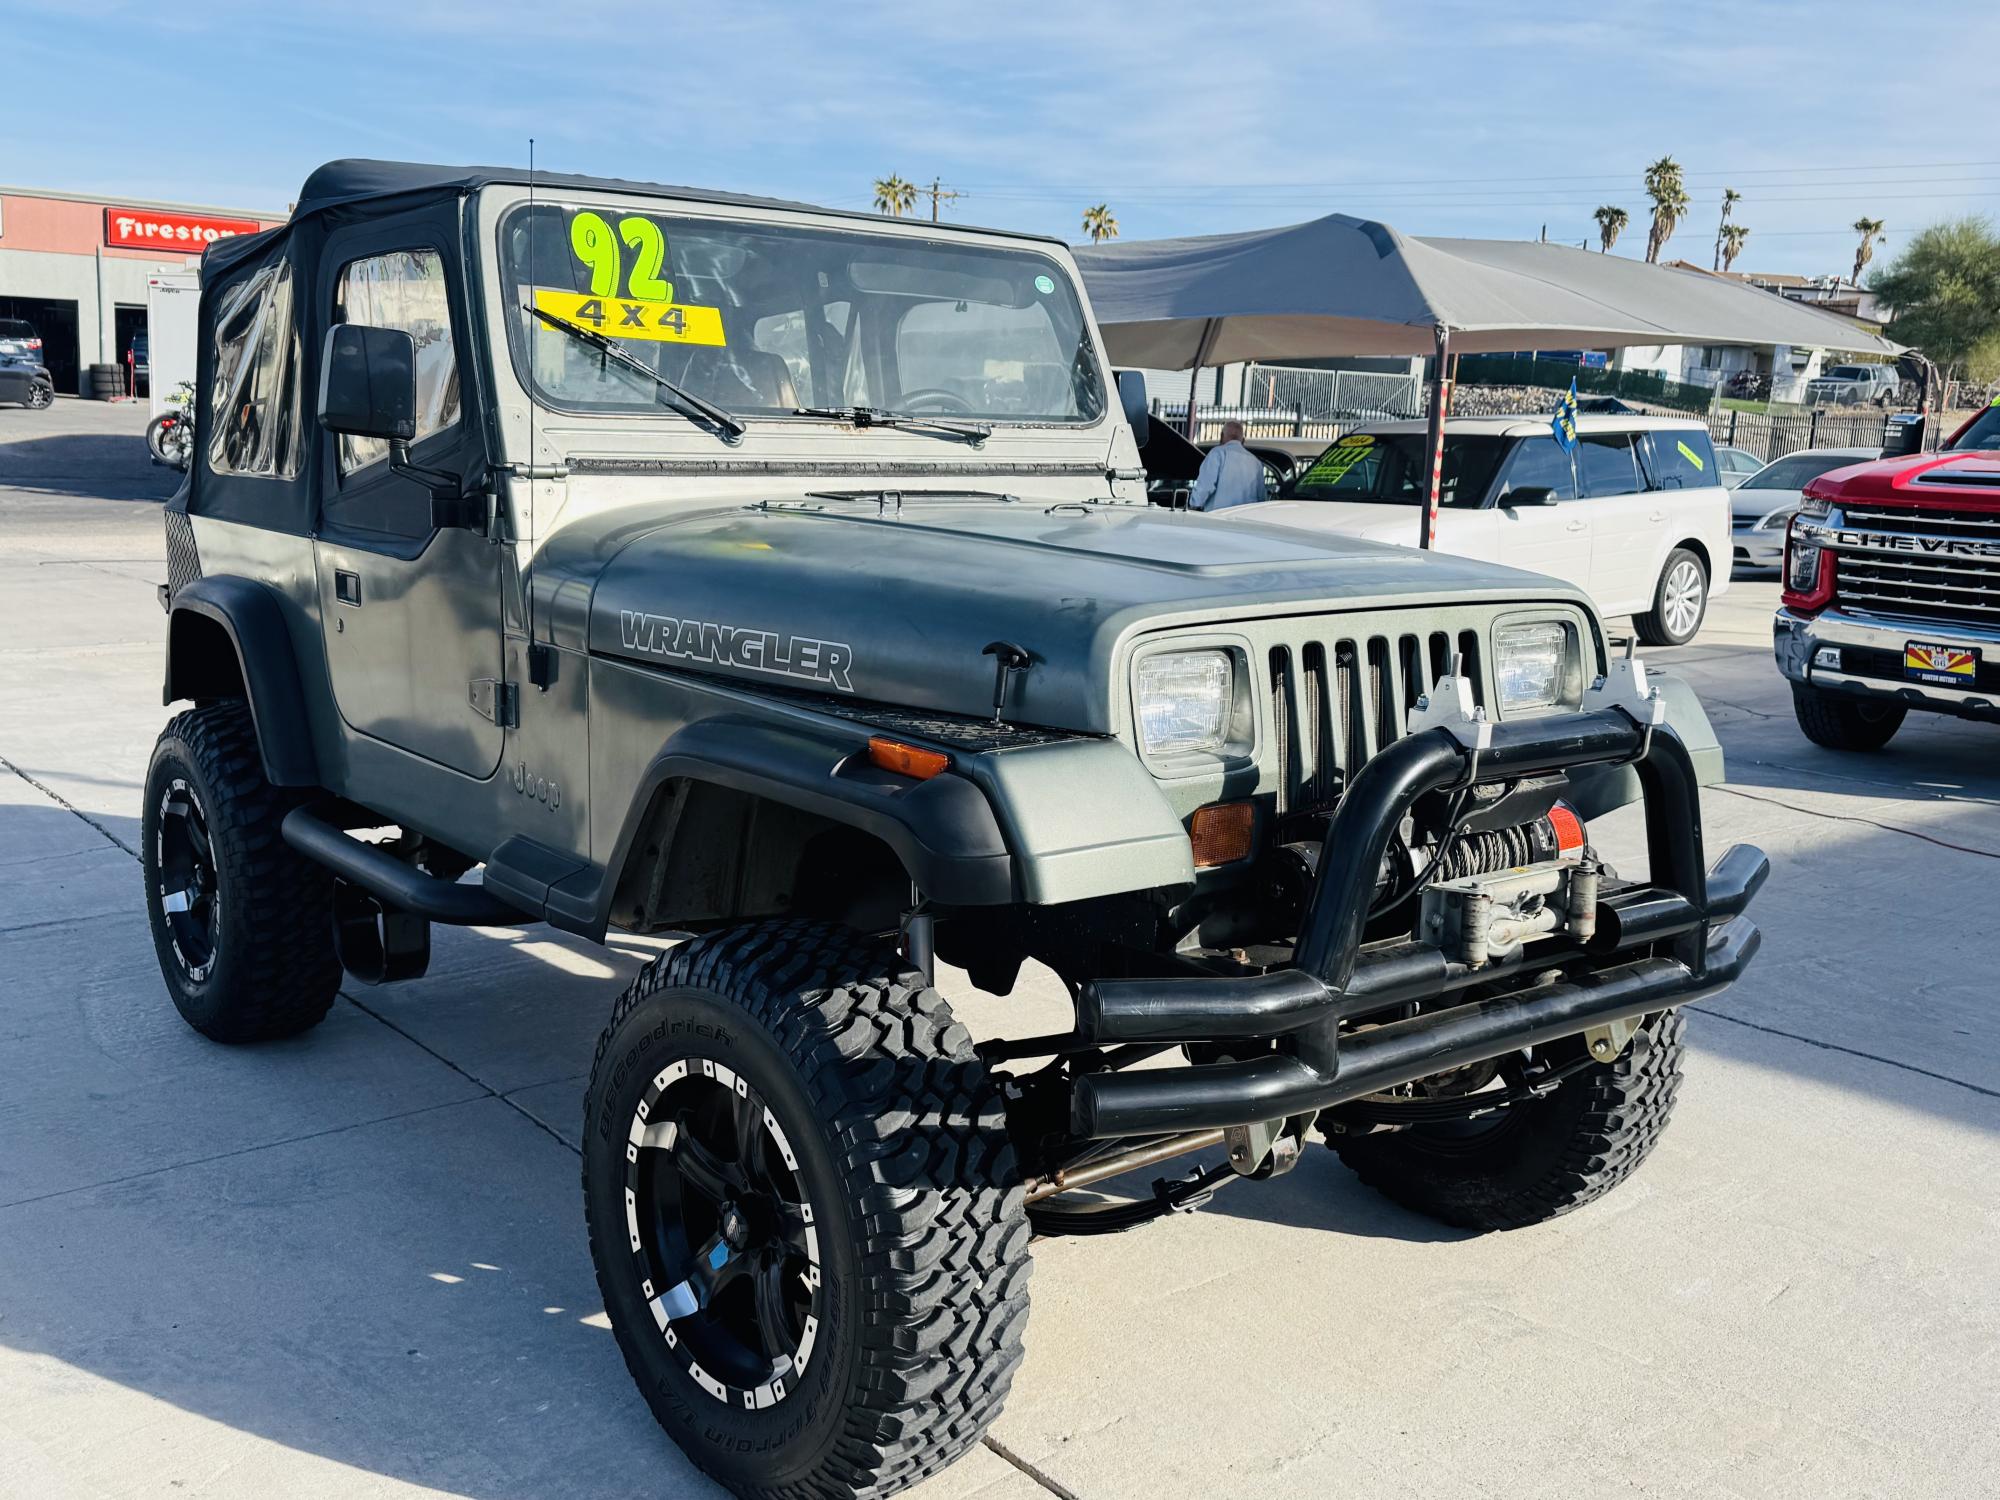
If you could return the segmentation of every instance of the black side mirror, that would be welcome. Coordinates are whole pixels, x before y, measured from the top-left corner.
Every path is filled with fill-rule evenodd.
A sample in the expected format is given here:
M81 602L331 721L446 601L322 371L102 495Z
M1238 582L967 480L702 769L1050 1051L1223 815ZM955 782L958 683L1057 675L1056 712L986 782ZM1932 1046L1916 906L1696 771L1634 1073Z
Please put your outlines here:
M1126 418L1132 429L1136 443L1143 449L1149 438L1150 414L1144 375L1136 370L1117 371L1116 379L1120 401Z
M1549 487L1522 487L1511 490L1503 497L1502 506L1509 509L1534 506L1550 506L1558 503L1555 491Z
M335 433L407 442L416 435L415 345L407 331L343 324L327 329L319 387L318 417L322 426Z

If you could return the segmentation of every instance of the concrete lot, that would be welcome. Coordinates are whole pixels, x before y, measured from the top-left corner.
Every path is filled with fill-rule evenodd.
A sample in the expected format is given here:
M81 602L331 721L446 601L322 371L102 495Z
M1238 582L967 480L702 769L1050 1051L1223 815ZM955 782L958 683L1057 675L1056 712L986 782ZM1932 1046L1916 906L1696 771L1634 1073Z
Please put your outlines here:
M1770 851L1775 872L1755 911L1767 941L1750 979L1691 1020L1693 1052L1675 1126L1645 1170L1610 1200L1541 1228L1479 1239L1443 1229L1376 1200L1317 1145L1288 1179L1227 1191L1207 1211L1123 1237L1039 1244L1027 1362L989 1445L918 1493L941 1497L1622 1496L1967 1496L2000 1494L2000 1050L1992 1025L2000 931L2000 733L1922 719L1879 758L1836 758L1802 740L1767 654L1772 583L1740 583L1692 648L1657 655L1697 682L1726 741L1732 782L1706 798L1711 851L1748 839ZM583 1077L603 1016L647 945L595 950L541 930L441 932L431 978L347 997L318 1031L296 1042L232 1051L183 1026L156 977L135 862L140 781L159 724L162 471L145 463L142 409L63 402L47 414L0 408L0 1252L0 1496L695 1496L715 1493L659 1432L632 1388L602 1317L583 1239L575 1148ZM1052 984L1000 1003L945 978L975 1029L1047 1030L1059 1006ZM1615 856L1633 831L1599 827Z

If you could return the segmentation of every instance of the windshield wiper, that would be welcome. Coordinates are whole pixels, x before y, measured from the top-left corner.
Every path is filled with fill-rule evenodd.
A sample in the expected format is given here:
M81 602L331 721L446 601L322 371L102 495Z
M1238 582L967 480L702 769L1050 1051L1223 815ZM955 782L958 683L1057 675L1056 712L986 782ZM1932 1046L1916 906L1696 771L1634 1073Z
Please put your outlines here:
M911 413L902 413L864 405L850 405L835 407L802 407L794 409L793 415L850 422L857 427L904 427L968 441L976 446L984 442L992 433L992 425Z
M607 359L652 381L657 389L656 394L667 397L685 413L696 416L718 428L726 441L735 442L746 432L745 425L720 407L685 389L635 357L602 334L525 302L522 309L597 350Z

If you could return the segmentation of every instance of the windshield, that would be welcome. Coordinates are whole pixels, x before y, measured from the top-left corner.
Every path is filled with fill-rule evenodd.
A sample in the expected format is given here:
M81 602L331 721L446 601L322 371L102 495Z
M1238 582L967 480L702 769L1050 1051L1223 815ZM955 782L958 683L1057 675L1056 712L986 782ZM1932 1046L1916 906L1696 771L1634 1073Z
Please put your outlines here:
M499 228L507 329L516 367L548 403L575 410L657 411L656 383L532 315L527 306L613 339L647 368L727 412L748 416L789 416L802 407L860 407L997 421L1085 423L1105 410L1098 365L1073 286L1056 260L1027 250L776 224L732 223L635 210L631 205L543 203L508 213Z
M1836 366L1828 372L1826 377L1845 380L1867 380L1871 378L1869 371L1865 367L1849 365Z
M1866 456L1814 453L1803 453L1790 455L1772 462L1744 483L1745 490L1798 490L1822 474L1869 461Z
M1987 450L2000 449L2000 405L1993 405L1982 412L1951 444L1952 450Z
M1334 443L1282 489L1277 498L1415 504L1426 499L1423 484L1428 474L1428 439L1424 433L1371 434L1354 432ZM1484 500L1505 445L1503 438L1487 436L1446 436L1441 483L1441 504L1448 507L1478 508Z

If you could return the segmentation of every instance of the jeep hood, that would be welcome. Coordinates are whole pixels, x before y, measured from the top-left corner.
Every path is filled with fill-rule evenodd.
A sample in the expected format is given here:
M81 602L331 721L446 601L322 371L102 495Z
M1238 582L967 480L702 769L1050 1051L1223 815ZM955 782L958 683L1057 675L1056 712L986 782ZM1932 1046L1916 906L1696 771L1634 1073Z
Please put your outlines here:
M1100 733L1116 733L1114 679L1131 640L1149 631L1229 621L1482 599L1588 602L1560 582L1470 559L1127 504L1056 505L975 497L878 501L814 499L729 506L629 507L574 521L551 537L535 561L537 609L556 644L668 669L700 671L741 681L981 716L992 712L996 662L984 649L1001 640L1025 648L1033 665L1013 682L1005 712L1011 721Z

